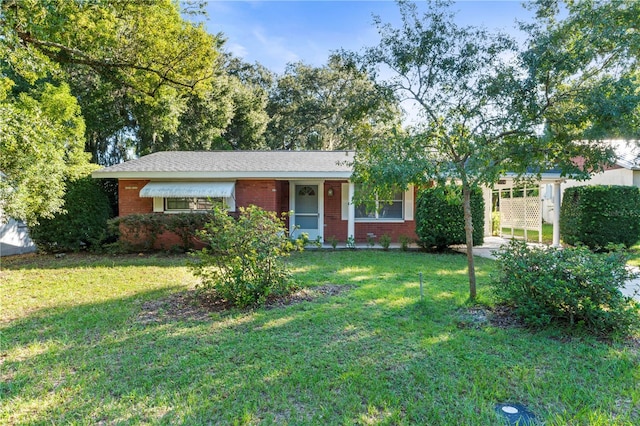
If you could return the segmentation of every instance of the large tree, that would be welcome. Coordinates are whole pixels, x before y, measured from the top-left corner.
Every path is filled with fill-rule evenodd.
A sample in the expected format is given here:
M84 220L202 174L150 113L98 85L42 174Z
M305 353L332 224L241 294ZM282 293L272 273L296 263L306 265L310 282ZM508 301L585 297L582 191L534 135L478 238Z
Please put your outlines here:
M34 222L38 216L48 216L62 209L63 177L71 174L86 158L80 154L86 128L87 147L94 151L94 161L109 163L120 160L131 149L132 127L143 123L157 133L177 131L180 114L185 110L188 96L204 95L209 92L215 72L219 67L219 38L207 34L203 27L183 20L178 2L159 0L149 2L102 0L88 2L65 1L5 0L0 5L0 66L2 122L0 142L2 206L8 214Z
M217 149L232 150L265 148L264 135L269 118L266 110L268 95L273 79L272 74L259 64L248 64L227 54L222 67L210 88L204 95L188 95L185 110L181 113L178 127L173 131L151 134L143 130L140 134L141 140L139 144L141 154L162 150L202 150Z
M355 147L356 141L369 138L380 130L399 125L400 111L392 93L376 84L367 73L357 68L347 55L334 54L330 57L327 66L314 67L301 63L290 64L284 74L278 77L275 87L271 93L267 109L270 119L267 129L266 137L268 146L273 149L349 149Z
M403 26L396 29L377 18L375 22L381 37L379 46L367 49L360 58L363 63L384 75L390 75L385 84L404 100L413 102L419 112L419 123L408 133L373 140L359 146L355 162L355 177L380 193L413 183L425 183L431 180L456 180L462 184L470 291L470 298L475 298L476 292L470 197L473 187L495 184L502 173L509 171L522 174L544 170L549 167L560 167L566 175L584 176L610 159L612 151L596 141L590 142L574 137L557 137L577 122L566 115L567 107L578 95L585 95L600 72L591 74L576 72L571 67L582 59L567 51L564 56L555 51L558 46L533 39L528 50L521 54L513 40L506 36L475 27L462 27L457 24L445 1L428 2L425 13L421 14L417 4L403 1L399 3ZM585 163L573 163L572 158L583 156ZM540 131L544 126L554 130L543 136Z
M84 150L84 124L75 98L70 93L68 86L45 83L42 88L31 93L20 93L17 97L9 94L12 83L8 78L0 78L0 89L0 210L2 214L1 220L10 217L20 218L31 224L36 223L39 217L52 217L53 213L61 210L66 181L80 176L87 165L87 160Z
M640 138L640 2L633 0L619 0L604 2L589 0L579 1L539 0L529 5L536 13L537 21L522 27L530 33L528 48L521 57L529 70L531 79L545 89L541 94L551 99L541 99L537 103L547 107L543 115L549 136L563 141L583 139L594 140L609 138Z

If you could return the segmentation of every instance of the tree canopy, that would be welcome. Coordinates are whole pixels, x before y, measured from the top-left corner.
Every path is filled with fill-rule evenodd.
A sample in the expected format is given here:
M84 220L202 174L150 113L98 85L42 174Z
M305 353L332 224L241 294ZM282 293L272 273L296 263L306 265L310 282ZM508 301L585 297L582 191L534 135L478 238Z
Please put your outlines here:
M393 93L380 86L364 70L359 70L348 56L335 54L330 57L327 65L322 67L314 67L300 63L290 64L283 76L278 76L276 84L271 93L267 109L270 119L266 134L267 145L273 149L353 149L359 140L365 140L400 124L400 111Z
M181 17L178 3L167 0L148 2L103 0L87 2L5 0L0 7L0 103L2 114L0 142L2 181L2 207L7 214L34 223L38 217L48 217L61 210L66 179L73 178L76 169L87 162L84 152L85 139L95 161L107 164L120 161L131 148L132 130L143 127L153 134L177 131L180 115L186 108L187 96L202 96L209 92L215 72L219 67L219 39L206 33L203 27L192 24Z

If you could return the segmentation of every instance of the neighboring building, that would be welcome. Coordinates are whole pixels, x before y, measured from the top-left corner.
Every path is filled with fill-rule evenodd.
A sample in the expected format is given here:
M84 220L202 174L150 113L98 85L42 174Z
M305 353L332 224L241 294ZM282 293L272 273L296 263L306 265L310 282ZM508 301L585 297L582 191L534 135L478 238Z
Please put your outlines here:
M4 218L1 210L0 213L0 257L36 252L36 246L29 236L28 229L24 223L10 218Z
M357 190L356 185L349 181L352 174L353 151L173 151L156 153L99 170L93 173L94 178L118 178L119 216L141 213L169 214L179 212L194 212L208 210L211 200L223 202L231 213L240 207L254 205L276 213L292 212L288 222L292 235L306 232L312 240L318 238L322 241L333 239L344 242L350 237L354 237L356 242L365 242L370 235L377 237L387 234L396 242L402 236L415 238L414 206L415 192L414 188L396 194L392 200L377 200L381 207L374 213L349 203ZM173 238L167 235L158 239L158 245L169 246L170 242L161 240Z

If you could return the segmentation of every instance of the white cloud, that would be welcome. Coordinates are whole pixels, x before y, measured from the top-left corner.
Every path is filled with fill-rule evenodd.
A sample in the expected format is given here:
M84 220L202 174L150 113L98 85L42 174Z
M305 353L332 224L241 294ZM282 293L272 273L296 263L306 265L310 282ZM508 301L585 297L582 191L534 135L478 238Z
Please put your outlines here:
M227 42L225 45L226 49L225 50L229 52L235 56L243 59L247 56L248 52L247 48L241 44L232 42Z
M293 62L299 61L300 57L288 47L289 41L282 37L277 37L271 36L265 33L263 27L257 27L251 32L257 42L256 49L260 49L263 53L253 52L249 52L255 57L261 56L258 62L279 73L284 71L286 64Z

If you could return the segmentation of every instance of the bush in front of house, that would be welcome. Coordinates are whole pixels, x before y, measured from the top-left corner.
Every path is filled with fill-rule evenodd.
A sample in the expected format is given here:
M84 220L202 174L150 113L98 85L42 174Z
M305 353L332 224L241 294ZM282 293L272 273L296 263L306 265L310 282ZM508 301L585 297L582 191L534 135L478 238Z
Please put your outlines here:
M461 185L438 185L420 191L417 197L416 216L416 233L419 238L418 243L425 248L435 247L441 249L454 244L463 244L467 241L464 226L464 217L462 193ZM477 188L471 193L471 202L474 245L482 245L484 236L484 202L481 189Z
M302 250L304 243L302 239L290 240L287 235L285 223L276 213L267 211L255 206L240 208L237 219L230 216L222 209L216 208L212 211L211 219L198 234L199 238L207 244L206 248L193 254L195 258L189 265L190 270L201 280L198 289L201 296L206 298L211 297L239 307L244 307L262 304L271 296L283 295L292 291L295 286L283 259L294 250Z
M595 185L567 188L564 192L560 215L560 228L563 241L571 245L582 243L593 249L601 249L610 244L622 244L629 248L640 240L640 191L637 187L625 186L613 186Z
M555 323L565 324L571 327L579 327L597 335L627 335L638 328L640 317L640 305L620 292L626 281L638 275L626 268L626 256L621 246L613 247L607 253L594 253L584 246L565 248L529 247L525 242L513 241L496 253L497 272L492 279L492 285L499 303L510 305L526 324L536 327L543 327Z
M109 228L111 233L120 237L119 251L129 251L152 250L155 246L159 236L166 232L172 232L179 237L181 243L174 247L162 247L166 249L176 249L182 251L193 249L197 240L197 231L203 229L206 223L210 221L212 217L210 213L177 213L173 214L151 213L135 214L114 218L109 221Z
M64 213L57 214L52 218L41 218L38 225L30 227L30 236L39 247L46 251L78 251L85 248L96 248L107 238L107 222L112 215L110 202L108 197L101 187L99 183L90 177L83 177L67 183L67 189L64 199Z

